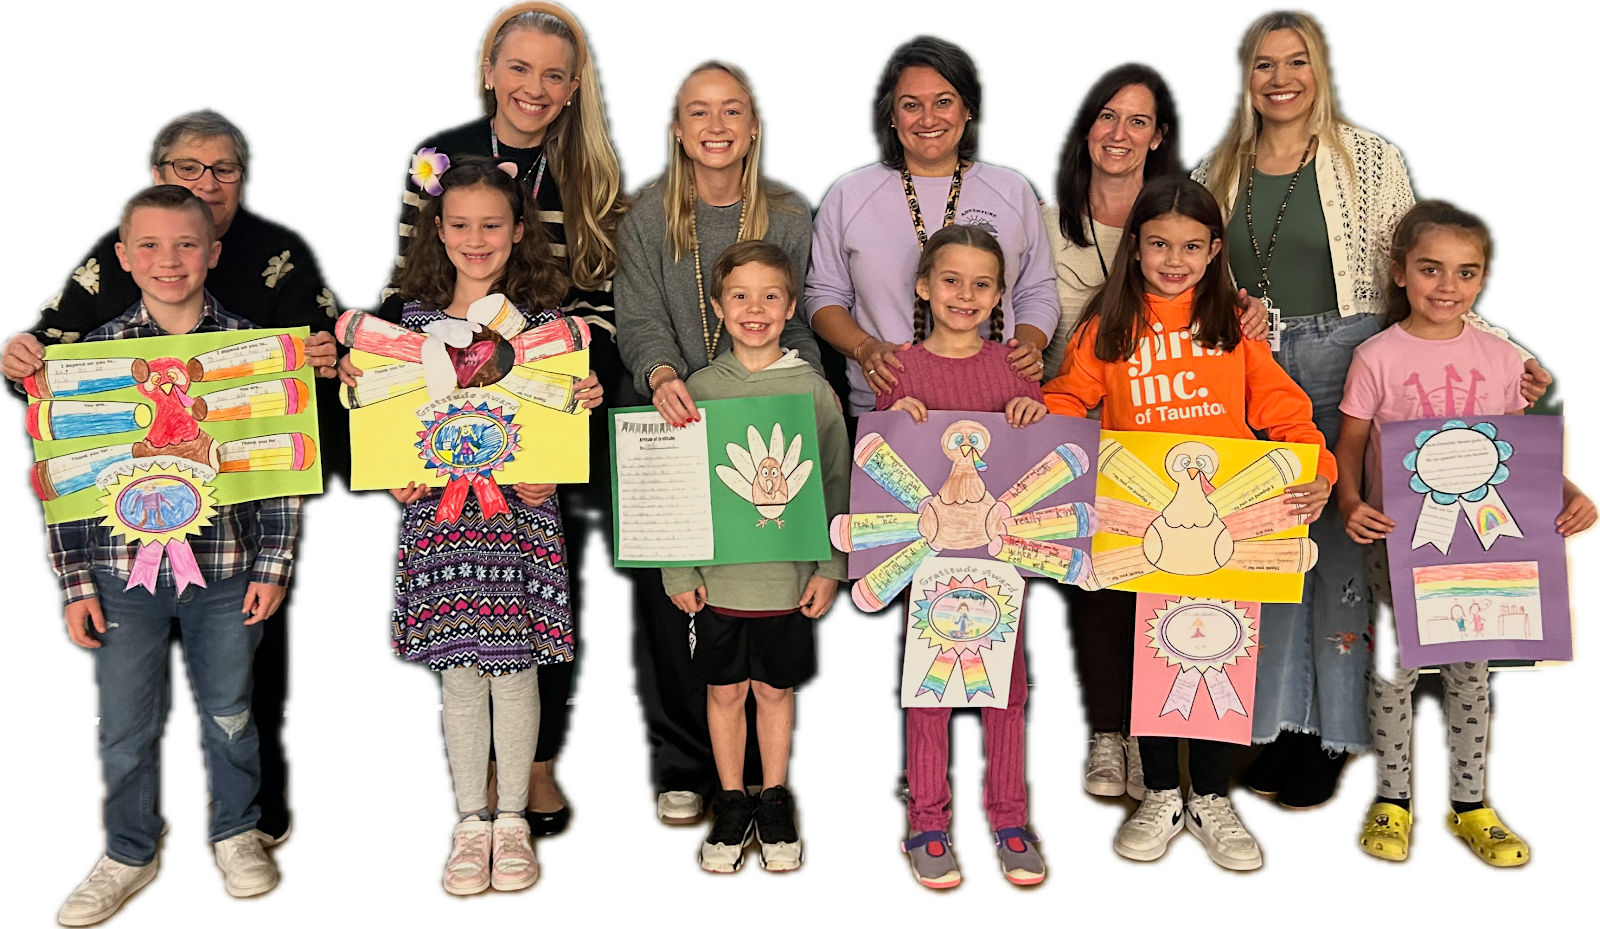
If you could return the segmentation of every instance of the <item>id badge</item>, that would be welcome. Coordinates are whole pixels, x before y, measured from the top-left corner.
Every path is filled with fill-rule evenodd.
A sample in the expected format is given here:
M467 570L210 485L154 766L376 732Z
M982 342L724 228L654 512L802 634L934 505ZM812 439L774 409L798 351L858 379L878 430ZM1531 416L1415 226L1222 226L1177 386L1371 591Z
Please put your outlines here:
M1279 309L1269 305L1266 309L1269 329L1267 341L1271 351L1277 354L1281 345L1280 334L1282 330L1281 313Z

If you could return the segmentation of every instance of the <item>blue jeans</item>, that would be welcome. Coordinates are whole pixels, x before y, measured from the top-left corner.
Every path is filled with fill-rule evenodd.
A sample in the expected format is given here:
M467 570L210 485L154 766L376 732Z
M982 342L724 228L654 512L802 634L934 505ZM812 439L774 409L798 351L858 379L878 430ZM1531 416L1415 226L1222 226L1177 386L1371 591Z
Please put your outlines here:
M1320 518L1310 526L1310 535L1318 548L1318 562L1307 575L1300 604L1263 604L1252 741L1272 742L1282 730L1319 734L1326 750L1360 752L1369 745L1365 679L1371 662L1371 599L1365 579L1361 548L1346 535L1338 508L1331 497ZM1278 362L1312 400L1314 421L1332 451L1338 440L1343 416L1339 410L1353 350L1380 330L1380 318L1369 313L1342 317L1335 311L1314 316L1285 319Z
M154 861L163 824L160 814L160 743L170 700L168 673L171 625L177 619L191 684L199 707L212 806L210 838L214 843L254 828L260 813L254 802L260 779L259 739L250 707L253 655L262 636L263 625L245 626L241 610L250 579L248 571L176 594L173 587L158 587L154 596L143 588L123 589L127 581L96 569L95 580L107 627L93 652L99 696L100 753L106 792L103 814L109 857L128 866L141 866Z

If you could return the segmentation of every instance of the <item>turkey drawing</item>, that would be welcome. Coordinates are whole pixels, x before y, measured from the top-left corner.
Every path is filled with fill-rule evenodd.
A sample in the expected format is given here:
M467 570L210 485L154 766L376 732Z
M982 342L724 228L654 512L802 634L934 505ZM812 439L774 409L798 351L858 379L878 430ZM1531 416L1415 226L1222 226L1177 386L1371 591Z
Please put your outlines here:
M796 434L786 448L782 424L774 424L770 443L764 442L760 433L754 425L747 426L747 449L730 442L724 448L733 466L719 465L715 469L718 476L729 489L754 505L760 517L757 529L774 522L779 529L784 526L782 515L786 506L800 491L811 474L814 466L814 460L801 460L802 437Z

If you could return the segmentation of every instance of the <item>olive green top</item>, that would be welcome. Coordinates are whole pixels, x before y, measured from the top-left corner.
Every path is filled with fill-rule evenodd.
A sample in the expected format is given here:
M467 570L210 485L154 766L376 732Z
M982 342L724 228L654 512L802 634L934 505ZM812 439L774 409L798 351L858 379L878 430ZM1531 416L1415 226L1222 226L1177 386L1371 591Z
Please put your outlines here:
M1314 315L1339 309L1327 226L1320 202L1316 173L1309 163L1300 175L1283 216L1269 266L1270 286L1263 295L1261 267L1251 243L1251 227L1247 225L1246 192L1241 189L1227 227L1228 258L1236 283L1255 297L1268 296L1284 317ZM1274 224L1288 189L1292 174L1276 176L1255 171L1250 214L1262 260L1267 256Z

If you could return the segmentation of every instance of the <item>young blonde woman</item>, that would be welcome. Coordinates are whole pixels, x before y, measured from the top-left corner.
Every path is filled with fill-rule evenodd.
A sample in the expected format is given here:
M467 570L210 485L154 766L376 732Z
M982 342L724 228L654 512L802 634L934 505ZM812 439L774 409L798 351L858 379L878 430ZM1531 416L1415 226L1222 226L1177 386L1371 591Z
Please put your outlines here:
M616 287L619 348L633 389L675 425L697 416L685 381L731 345L710 305L711 264L735 241L764 240L782 248L795 268L805 269L811 246L810 210L797 194L760 176L762 125L748 79L736 66L709 61L693 69L676 95L670 126L668 164L663 174L640 190L619 234L621 265ZM657 814L663 821L676 824L696 822L718 782L707 725L705 684L690 665L691 619L666 597L659 569L635 571L636 667L652 752L652 776L657 792ZM808 326L797 315L785 325L780 342L822 373L819 348ZM756 738L751 734L746 768L760 781Z
M1277 361L1312 399L1314 421L1330 448L1336 446L1341 424L1340 403L1354 349L1379 331L1392 230L1415 201L1400 151L1379 136L1352 125L1339 110L1330 71L1327 44L1320 26L1307 14L1275 12L1256 20L1239 46L1244 92L1224 142L1202 161L1192 176L1210 189L1228 215L1228 259L1237 284L1278 309L1283 320ZM1317 806L1331 798L1348 753L1363 751L1369 744L1365 680L1372 650L1347 643L1369 641L1369 600L1359 548L1345 535L1337 509L1328 508L1310 530L1320 552L1300 605L1267 605L1263 623L1253 741L1270 744L1245 776L1247 785L1292 809ZM1532 400L1543 394L1550 377L1529 356L1523 391ZM1471 324L1487 327L1474 313Z
M600 85L585 33L570 12L554 3L528 2L506 7L491 23L485 35L478 67L485 116L428 138L416 151L413 164L441 154L450 159L472 154L515 165L529 205L528 222L542 222L569 287L559 309L563 314L580 316L591 326L590 360L608 397L614 397L624 374L616 346L610 283L617 267L616 229L625 205L619 164L609 136ZM535 836L559 833L571 818L552 769L566 733L575 664L567 662L551 666L538 677L542 717L529 791L529 822ZM568 551L574 626L582 605L581 572L590 522L610 532L609 445L604 428L591 430L591 483L562 485L558 494L571 542ZM429 176L427 169L413 172L404 194L400 223L401 253L414 233Z

